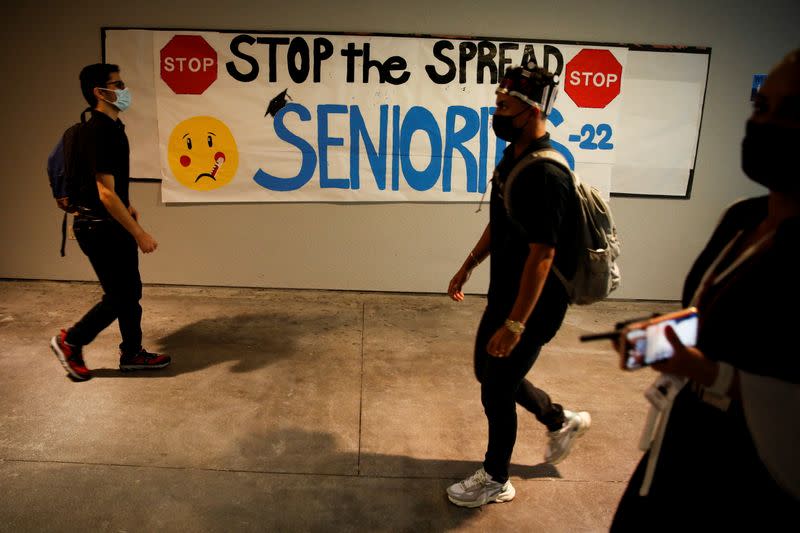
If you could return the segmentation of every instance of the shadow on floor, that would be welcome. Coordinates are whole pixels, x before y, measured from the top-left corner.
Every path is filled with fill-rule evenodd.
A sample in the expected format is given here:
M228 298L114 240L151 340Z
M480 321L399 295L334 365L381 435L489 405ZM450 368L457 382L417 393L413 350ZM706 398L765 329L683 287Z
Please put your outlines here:
M480 459L473 461L442 458L431 459L379 453L344 451L345 445L334 434L300 428L289 428L259 433L253 433L239 441L239 453L260 464L256 469L268 473L298 474L316 476L311 484L318 484L322 492L328 484L337 486L335 493L325 497L327 505L333 505L342 512L342 522L315 524L324 529L342 527L346 530L354 524L363 524L366 529L408 531L442 531L457 529L465 523L478 517L481 510L458 507L448 501L446 490L448 486L472 474L481 466ZM557 468L548 464L527 465L511 464L510 475L516 480L523 479L562 478ZM304 485L293 490L300 492L313 491ZM380 515L390 510L399 510L390 517Z
M92 369L93 376L103 378L165 378L201 370L216 365L232 361L237 363L229 370L234 373L245 373L254 371L296 354L297 349L296 342L297 337L319 328L320 317L311 315L298 316L279 313L245 314L202 320L189 324L158 340L158 351L170 355L173 363L162 370L126 372L113 368ZM331 317L326 316L329 322Z
M238 443L238 453L252 464L262 464L264 471L273 472L296 473L299 469L302 473L364 477L415 479L445 479L454 482L474 473L481 465L480 457L473 461L449 459L423 459L414 457L366 452L342 451L343 446L334 434L297 427L274 430L263 433L253 433L240 439ZM561 474L555 466L545 463L529 465L511 463L510 470L511 477L520 479L561 478Z

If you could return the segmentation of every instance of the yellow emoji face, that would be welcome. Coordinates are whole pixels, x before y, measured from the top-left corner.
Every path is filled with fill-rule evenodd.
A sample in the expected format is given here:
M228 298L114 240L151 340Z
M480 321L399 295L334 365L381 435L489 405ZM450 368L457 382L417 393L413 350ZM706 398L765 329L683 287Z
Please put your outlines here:
M238 150L233 135L227 126L218 119L207 116L195 116L180 122L171 133L168 145L168 161L173 174L179 183L193 190L207 191L219 188L229 183L235 176L238 166Z

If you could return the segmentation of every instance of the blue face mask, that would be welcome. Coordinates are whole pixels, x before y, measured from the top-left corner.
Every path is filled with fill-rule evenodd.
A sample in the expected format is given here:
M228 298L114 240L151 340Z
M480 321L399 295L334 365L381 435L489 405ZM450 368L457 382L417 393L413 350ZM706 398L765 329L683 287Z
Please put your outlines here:
M129 90L127 87L124 89L116 89L112 91L115 93L116 99L114 102L109 102L117 108L120 112L124 111L130 107L132 98ZM112 90L106 89L101 89L108 92Z

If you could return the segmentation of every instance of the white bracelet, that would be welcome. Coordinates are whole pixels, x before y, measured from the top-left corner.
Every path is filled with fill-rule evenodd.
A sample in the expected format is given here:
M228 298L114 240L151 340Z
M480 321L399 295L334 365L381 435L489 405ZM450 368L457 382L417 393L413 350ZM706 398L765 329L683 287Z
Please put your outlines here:
M717 363L718 367L717 375L712 385L706 388L706 391L719 396L723 396L727 397L735 375L735 368L731 365L721 361Z

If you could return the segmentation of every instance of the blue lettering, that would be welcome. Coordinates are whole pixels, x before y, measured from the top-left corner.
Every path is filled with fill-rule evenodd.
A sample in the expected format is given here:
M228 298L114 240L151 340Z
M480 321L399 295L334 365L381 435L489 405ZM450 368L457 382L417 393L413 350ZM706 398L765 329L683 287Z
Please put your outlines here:
M463 144L472 139L480 131L480 121L477 111L464 106L452 106L447 109L446 121L444 159L442 182L442 191L451 192L451 184L453 149L458 150L464 159L466 170L466 186L467 192L476 192L478 188L477 179L477 163L475 157ZM455 131L455 121L460 115L465 121L464 127L460 131Z
M556 141L551 139L551 145L564 156L568 163L571 170L575 171L575 162L574 157L568 148ZM562 114L555 108L553 108L547 118L556 128L564 121Z
M493 113L495 108L491 107L481 107L481 126L479 142L480 143L479 164L479 173L478 192L482 194L486 192L487 184L487 170L488 148L489 115Z
M392 125L392 191L399 191L399 168L400 146L400 107L395 105L392 109L393 124Z
M404 177L409 185L417 191L425 191L431 189L436 183L441 172L442 146L441 132L432 113L428 110L418 105L410 108L401 127L401 160ZM430 161L424 170L418 171L411 162L410 155L410 146L413 135L417 130L427 133L430 143Z
M362 115L358 106L353 105L350 109L351 116L350 123L350 153L351 185L352 189L360 189L359 139L363 139L371 170L379 190L385 190L386 184L388 105L380 105L380 111L379 146L377 150L369 135Z
M452 192L454 158L464 160L465 191L469 193L486 193L491 168L489 166L490 123L494 108L489 106L476 109L463 106L451 106L447 108L443 128L439 124L431 111L421 106L413 106L405 113L400 105L391 105L391 116L388 104L381 105L369 114L371 119L378 110L378 119L368 126L363 113L358 105L324 104L317 106L317 136L316 143L306 141L286 127L286 113L295 113L303 123L312 120L312 113L299 103L289 103L277 113L273 122L277 138L295 147L300 153L300 167L296 176L280 177L259 168L252 178L258 185L271 191L282 192L296 191L306 186L314 176L319 162L319 189L361 189L362 158L365 154L378 191L387 191L388 165L391 164L390 191L401 190L401 178L414 191L427 191L436 187L441 175L441 192ZM329 150L333 147L344 147L348 139L349 177L330 177ZM343 120L349 119L349 139L331 135L331 120ZM500 162L507 143L500 139L495 139L495 166ZM412 157L411 144L425 145L419 134L427 135L427 145ZM553 142L554 147L562 151L572 166L575 160L562 145ZM555 109L550 119L557 125L563 120ZM480 153L474 154L468 145L476 139ZM332 119L331 115L347 115L346 119ZM283 154L282 162L285 164L293 158ZM414 163L426 165L420 169L415 167ZM462 174L459 168L455 175L460 178Z
M289 178L281 178L270 174L259 168L253 179L259 185L270 190L283 192L297 190L306 185L313 175L317 160L316 153L310 144L287 129L282 121L285 114L291 112L297 113L302 121L307 121L311 119L310 112L304 106L294 103L289 103L274 116L274 126L276 134L279 138L296 147L301 151L302 161L300 170L296 176Z
M320 173L320 188L324 189L329 188L350 189L350 180L346 178L333 179L328 177L328 146L344 146L344 139L337 137L330 137L328 133L328 115L332 113L341 114L347 114L347 107L344 105L319 105L317 110L318 116L318 142Z
M495 157L494 166L496 167L501 160L504 154L503 153L508 144L505 140L500 139L499 137L495 137ZM495 107L491 107L489 112L493 115L496 109Z

